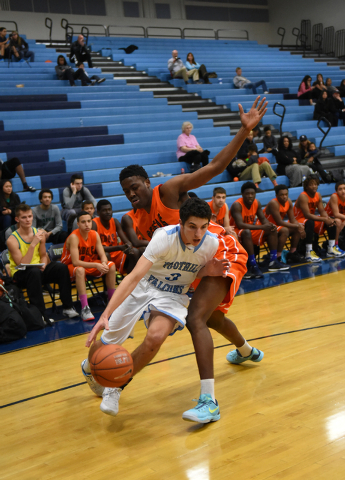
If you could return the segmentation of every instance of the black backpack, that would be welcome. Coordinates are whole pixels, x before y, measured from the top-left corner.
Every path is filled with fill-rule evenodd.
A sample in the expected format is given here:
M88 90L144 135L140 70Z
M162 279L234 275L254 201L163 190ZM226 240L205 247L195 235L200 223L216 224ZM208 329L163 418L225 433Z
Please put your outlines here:
M25 323L23 319L19 313L12 307L10 303L3 298L0 298L0 344L11 342L25 337L27 330Z

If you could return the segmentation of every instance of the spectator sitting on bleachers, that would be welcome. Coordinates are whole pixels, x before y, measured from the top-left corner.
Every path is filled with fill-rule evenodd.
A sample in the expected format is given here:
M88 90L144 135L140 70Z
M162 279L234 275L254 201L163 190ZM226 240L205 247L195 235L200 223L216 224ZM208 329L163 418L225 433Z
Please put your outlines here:
M94 221L95 217L95 207L93 201L89 200L86 200L82 202L81 206L81 210L86 212L90 214L92 219L92 229L96 231L96 225ZM76 215L72 225L72 230L74 230L78 228L77 216L76 218Z
M335 91L336 93L337 89L336 87L332 85L332 79L328 77L327 79L326 77L326 83L325 83L327 90L329 96L331 96Z
M253 93L253 94L257 94L257 87L262 86L263 92L264 94L268 94L268 91L266 83L263 79L257 82L252 82L248 79L243 76L242 75L242 71L241 67L237 67L236 70L236 75L233 79L234 86L237 88L242 89L252 89Z
M323 169L318 157L321 153L316 147L314 143L308 140L307 136L303 135L299 137L300 143L299 142L300 161L300 165L306 165L311 168L315 172L317 172L325 183L331 183L332 177Z
M339 248L338 243L339 235L345 226L345 180L340 180L335 185L335 193L332 194L326 206L325 210L327 214L331 217L336 219L337 225L336 235L335 240L335 247L341 254L342 252L345 256L345 252Z
M278 185L276 181L277 176L266 157L259 157L257 151L257 146L252 143L248 150L248 157L244 160L235 160L231 161L227 168L228 171L232 177L238 177L239 180L252 180L256 187L258 193L263 191L258 187L262 180L262 176L264 175L270 178L274 186ZM240 163L243 162L243 165Z
M13 31L9 38L10 38L10 42L9 47L15 57L17 61L24 60L34 62L35 55L34 52L29 50L29 46L27 42L21 37L19 35L17 31Z
M188 79L192 76L195 82L199 80L199 75L197 67L188 71L184 65L182 61L178 56L178 51L173 49L172 53L172 57L168 61L168 68L173 78L183 78L186 84L188 84Z
M211 208L212 214L211 220L216 223L222 226L225 230L227 234L232 234L232 228L230 228L229 210L228 206L226 202L226 190L222 187L216 187L213 191L212 201L207 202Z
M290 183L290 187L296 187L302 185L303 176L307 177L310 173L309 167L305 165L300 165L299 162L300 158L298 153L292 149L292 144L291 140L288 136L284 136L279 139L278 146L278 152L276 158L278 164L277 171L278 175L286 175L289 179Z
M336 116L343 121L344 126L345 124L345 105L338 91L334 91L332 94L331 98L333 106L333 111Z
M266 240L270 251L270 256L268 266L268 270L272 272L289 269L289 267L281 263L277 259L277 255L278 237L276 225L268 221L262 211L260 202L255 198L257 189L254 183L247 182L242 185L241 190L242 198L237 199L232 205L230 209L230 226L232 226L237 234L240 242L248 253L248 271L243 278L262 278L263 275L256 262L254 250L254 245L259 246ZM260 220L261 224L255 224L256 217Z
M70 181L70 185L63 190L62 209L61 215L63 220L67 221L71 214L77 215L82 209L81 208L82 203L84 200L88 200L92 202L95 207L96 202L89 189L83 186L83 177L79 174L72 174Z
M190 134L193 128L192 123L188 122L183 122L182 127L182 133L177 139L177 150L176 154L179 162L185 162L191 165L190 170L192 172L199 168L208 164L208 155L211 153L207 150L205 150L199 145L195 136Z
M297 221L305 226L306 236L306 250L305 259L310 262L320 262L321 258L317 255L318 249L318 237L314 240L314 232L318 236L323 234L326 229L329 236L327 257L338 257L343 255L335 248L336 224L341 221L329 217L324 208L322 198L318 190L319 180L316 175L311 175L304 180L303 185L304 190L297 199L294 206L294 214ZM319 215L314 215L317 208Z
M42 285L53 283L59 284L60 296L63 307L63 314L71 318L79 316L74 308L71 295L71 284L67 267L59 262L53 261L49 262L46 250L44 231L32 227L33 215L31 207L25 204L21 204L16 207L15 216L20 227L8 238L7 243L9 254L11 275L20 288L26 288L30 303L36 306L40 311L46 322L50 324L51 322L46 311L42 291ZM17 270L15 267L21 264L43 264L42 268L32 266L23 270Z
M84 73L87 78L87 83L92 85L99 84L100 84L106 81L106 78L102 78L96 75L92 75L90 78L85 70L84 64L81 62L80 62L76 64L78 68L83 70Z
M188 52L186 62L186 67L188 71L190 71L194 69L198 69L199 76L202 78L205 84L211 84L211 83L208 78L217 78L217 74L214 72L208 73L204 64L199 64L195 61L194 56L192 52Z
M310 105L315 105L315 104L312 99L317 99L319 96L319 91L315 86L311 86L311 82L312 78L308 75L306 75L303 79L299 86L297 94L298 99L308 99L310 103Z
M104 249L108 259L114 262L117 270L120 274L129 273L132 271L141 255L138 249L133 247L123 231L121 226L118 220L113 218L112 213L112 207L110 202L104 199L99 201L97 204L97 212L99 216L94 220L95 226L94 230L98 232ZM118 242L118 236L123 243L121 246Z
M109 301L115 289L115 277L116 273L115 264L107 259L100 237L96 231L92 230L92 220L91 215L86 212L82 211L78 213L78 229L74 230L65 242L61 259L62 264L67 264L71 280L75 280L78 293L82 308L81 313L81 317L83 321L95 320L88 304L85 281L87 275L97 278L99 278L105 275L108 299Z
M83 86L87 86L90 82L95 85L96 81L90 81L89 77L86 74L83 68L79 68L75 71L68 65L64 56L59 54L57 61L57 65L55 66L55 70L59 80L69 80L71 86L75 86L75 80L80 79Z
M24 191L36 192L36 188L32 187L27 184L25 175L23 167L20 162L20 160L16 157L14 157L4 162L0 158L0 179L4 180L6 179L10 179L14 178L17 173L19 177L22 182Z
M7 31L6 28L2 27L0 29L0 61L4 61L4 58L5 56L8 51L9 39L5 36L7 35Z
M317 74L317 78L315 82L313 82L313 86L315 87L315 91L317 94L317 98L320 98L322 93L325 91L327 91L327 88L324 82L323 75L321 74Z
M280 262L282 252L288 236L291 238L291 244L289 253L287 255L287 263L298 263L305 260L297 251L297 247L300 239L305 239L305 230L303 225L297 222L294 216L292 200L288 196L288 187L284 185L277 185L275 188L276 197L269 201L265 208L264 207L263 212L268 221L276 225L278 233L278 238L277 257Z
M15 210L17 206L21 203L19 196L13 192L12 184L10 180L2 180L0 183L0 210L1 208L0 217L0 231L8 228L15 223Z
M341 98L345 97L345 80L344 78L341 82L341 84L337 88L339 92Z
M253 141L254 136L253 131L250 131L243 143L239 149L237 154L237 158L240 159L246 159L248 156L248 151L249 147L255 145L255 144Z
M93 66L90 52L89 51L85 45L84 39L83 35L79 34L77 40L71 44L70 61L76 63L76 64L82 62L86 61L88 64L89 68L93 68Z
M264 134L263 141L264 147L260 153L271 153L275 156L278 152L278 144L276 138L272 134L270 126L266 126L267 127L264 127L265 136Z
M262 132L259 126L255 126L252 131L253 137L253 142L254 140L257 144L260 140L261 135L262 137Z
M328 98L327 90L324 90L321 95L316 104L314 109L314 113L313 117L315 120L319 120L323 117L327 119L333 127L338 125L338 117L336 114L334 103L332 98Z
M44 231L45 235L45 241L54 244L64 243L68 236L67 232L62 230L63 226L60 211L57 205L52 204L53 194L51 190L47 189L42 189L39 193L38 197L41 204L36 206L32 209L33 215L33 227Z

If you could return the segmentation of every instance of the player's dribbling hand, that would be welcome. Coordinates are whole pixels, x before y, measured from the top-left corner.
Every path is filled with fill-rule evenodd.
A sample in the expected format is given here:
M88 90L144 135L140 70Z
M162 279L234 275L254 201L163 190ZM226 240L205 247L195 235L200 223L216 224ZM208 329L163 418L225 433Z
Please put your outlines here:
M86 347L89 347L97 340L97 336L100 331L104 329L109 331L108 317L104 313L100 316L99 320L94 326L89 335L85 344Z

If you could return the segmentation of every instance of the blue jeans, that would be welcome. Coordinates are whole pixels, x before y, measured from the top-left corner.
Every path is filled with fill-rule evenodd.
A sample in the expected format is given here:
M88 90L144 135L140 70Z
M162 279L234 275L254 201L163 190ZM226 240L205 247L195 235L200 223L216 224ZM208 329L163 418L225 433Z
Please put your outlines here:
M29 61L34 62L35 55L34 52L30 51L19 50L18 52L19 54L20 59L24 59Z
M257 94L257 87L262 86L263 90L263 92L268 91L268 89L265 81L263 80L253 83L251 82L244 85L244 88L247 89L252 89L253 93L253 94Z
M12 219L11 215L5 214L7 215L3 215L1 212L0 217L0 231L9 228L12 224Z

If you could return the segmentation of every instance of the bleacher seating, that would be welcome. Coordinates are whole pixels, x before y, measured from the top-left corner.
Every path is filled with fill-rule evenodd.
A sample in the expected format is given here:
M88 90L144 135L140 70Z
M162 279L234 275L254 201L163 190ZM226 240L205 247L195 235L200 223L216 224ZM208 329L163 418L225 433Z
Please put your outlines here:
M115 217L119 218L132 207L124 196L118 180L122 168L133 163L139 163L145 167L154 186L166 181L171 177L152 177L158 172L175 175L188 165L176 161L176 138L181 132L181 122L188 120L194 124L194 133L204 147L210 150L212 159L231 139L233 134L228 127L213 128L213 120L199 119L196 112L183 112L181 105L168 105L167 98L154 98L152 91L140 91L139 85L127 84L126 80L101 73L100 69L85 69L90 74L102 74L108 81L95 87L72 88L67 81L57 81L54 68L58 54L52 49L29 39L30 49L35 51L36 60L29 69L27 63L0 62L0 153L2 161L17 155L24 165L29 184L37 188L52 188L55 203L59 204L62 188L69 184L70 174L82 171L85 183L97 199L107 197L112 202ZM334 85L339 85L344 76L340 68L300 57L251 41L153 39L88 37L92 50L158 77L163 81L169 80L174 86L185 86L182 80L171 80L166 65L172 49L176 47L182 60L191 50L199 63L205 63L209 71L216 71L223 83L219 84L217 79L211 79L212 85L188 84L186 90L224 105L237 112L239 101L247 111L256 97L248 90L235 89L232 82L236 66L241 66L244 75L254 81L265 79L269 89L276 92L269 95L269 108L262 122L278 128L279 120L272 110L275 101L285 102L286 114L283 129L297 136L304 134L319 144L321 137L313 118L313 107L300 104L296 97L298 85L305 74L331 76ZM229 206L240 194L241 182L232 183L228 173L224 172L206 185L194 191L204 199L210 199L215 185L223 184L227 190ZM337 155L345 155L345 126L332 129L324 144ZM39 202L37 193L21 192L21 181L15 177L13 184L21 199L34 206ZM118 49L131 43L138 45L139 49L130 56ZM271 191L265 191L257 196L264 205L273 196ZM321 185L320 192L327 197L334 191L334 185ZM260 186L264 189L272 189L272 183L266 177ZM290 189L290 196L295 201L302 188ZM288 184L288 177L278 177L278 182ZM272 167L276 169L274 156L268 154Z

